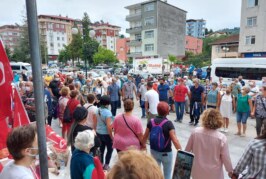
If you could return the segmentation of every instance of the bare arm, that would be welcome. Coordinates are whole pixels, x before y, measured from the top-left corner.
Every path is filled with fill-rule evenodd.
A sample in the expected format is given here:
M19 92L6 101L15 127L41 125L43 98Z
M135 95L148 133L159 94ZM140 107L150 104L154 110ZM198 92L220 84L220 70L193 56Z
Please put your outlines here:
M182 148L180 143L176 136L175 131L174 129L173 129L169 131L169 133L171 140L172 141L174 145L177 150L181 150Z
M250 98L248 101L250 109L251 111L253 108L252 100Z
M97 118L96 114L93 114L93 119L92 117L93 123L93 129L96 130L97 122Z
M220 107L221 101L221 96L219 92L217 94L217 98L216 109L218 109L219 111Z
M145 101L145 106L146 114L148 114L148 101Z
M110 117L106 119L106 124L108 133L111 139L113 140L112 127L111 122L111 118Z
M233 97L233 109L235 113L236 111L236 99L237 98Z
M149 128L146 128L143 138L142 143L141 141L142 145L145 145L147 141L149 134L150 133Z

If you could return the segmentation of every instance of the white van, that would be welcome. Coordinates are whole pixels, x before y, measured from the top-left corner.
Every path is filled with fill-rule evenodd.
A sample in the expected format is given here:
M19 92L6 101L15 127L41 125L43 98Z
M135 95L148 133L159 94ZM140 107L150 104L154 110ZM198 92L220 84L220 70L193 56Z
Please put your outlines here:
M266 58L221 58L217 59L214 59L212 62L211 77L213 82L217 82L219 81L219 77L223 77L223 81L226 85L231 83L233 78L239 78L237 77L241 75L243 76L243 80L247 83L248 80L255 80L258 86L259 86L263 85L261 83L262 77L266 77Z
M24 70L27 74L31 74L32 73L32 69L30 64L29 63L17 62L11 62L10 65L13 72L22 73Z

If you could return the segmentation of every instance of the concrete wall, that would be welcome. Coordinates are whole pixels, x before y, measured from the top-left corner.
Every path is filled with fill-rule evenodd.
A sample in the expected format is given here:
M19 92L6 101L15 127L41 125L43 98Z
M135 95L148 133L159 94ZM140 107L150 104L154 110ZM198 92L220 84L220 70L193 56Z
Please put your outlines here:
M157 5L158 11L158 55L163 56L161 57L166 58L169 54L177 56L184 56L185 54L185 48L186 16L186 12L170 5L162 2L161 1L157 1L158 7Z
M224 45L212 45L212 56L211 58L212 60L218 58L235 58L240 57L239 53L238 52L238 46L231 46L229 47L229 51L225 53L226 52L222 50L222 46Z
M148 30L153 30L154 32L154 37L152 38L145 38L145 31L149 31L147 30L143 30L142 33L142 55L145 56L150 56L157 55L158 53L158 48L157 43L158 45L157 37L158 39L158 33L157 29L150 29ZM154 51L145 51L145 45L148 44L154 44Z

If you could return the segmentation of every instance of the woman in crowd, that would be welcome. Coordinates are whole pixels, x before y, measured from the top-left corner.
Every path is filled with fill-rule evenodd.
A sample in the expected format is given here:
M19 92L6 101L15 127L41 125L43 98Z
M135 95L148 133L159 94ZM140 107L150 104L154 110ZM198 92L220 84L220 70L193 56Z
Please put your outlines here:
M223 120L222 116L218 110L214 109L208 109L201 115L202 123L203 127L197 127L192 133L189 139L185 150L194 153L195 156L192 169L192 179L224 179L223 168L223 164L227 172L231 173L233 170L229 153L228 145L226 136L218 131L216 130L223 126Z
M219 104L220 108L221 115L222 115L224 120L223 127L221 130L221 131L226 133L228 132L229 120L229 119L232 115L234 110L235 113L236 111L236 107L235 98L232 94L231 91L231 87L229 87L226 89L226 93L221 96L220 105Z
M149 154L135 150L129 150L119 153L119 158L118 160L107 175L107 179L162 179L164 178L160 169L156 162Z
M96 101L97 100L94 94L90 93L89 95L88 93L87 99L87 103L83 106L88 110L88 114L86 124L87 126L92 128L92 129L96 130L97 122L97 117L96 112L97 114L98 109L94 104Z
M241 92L242 93L238 95L237 100L237 124L238 132L234 135L239 135L243 137L245 137L246 133L246 123L250 113L250 111L252 108L252 102L251 98L248 94L250 90L249 89L249 88L245 86L245 87L242 88ZM242 123L242 127L243 129L241 134L241 122Z
M78 93L79 95L78 91L74 90L70 92L70 97L69 101L68 101L66 106L68 106L70 113L70 115L72 119L70 122L64 122L63 120L62 134L63 138L67 137L72 124L74 121L73 114L76 108L76 107L81 106L80 103L81 102L77 99L78 97Z
M104 170L108 170L110 169L109 165L113 150L112 145L113 145L112 122L112 114L108 107L110 104L110 97L106 95L105 95L101 97L100 102L100 107L97 112L97 124L96 129L97 135L100 139L101 143L100 152L101 150L101 161L104 165ZM105 156L105 160L104 161L104 156L105 148L107 148L107 152Z
M214 83L213 81L212 86L210 90L207 95L207 108L210 108L219 109L219 107L221 96L217 88L218 86L218 85L215 81Z
M157 107L158 116L154 119L148 122L146 130L143 138L143 142L141 143L145 144L147 140L149 135L150 135L150 139L151 153L157 162L159 166L163 165L164 177L165 179L169 179L171 178L173 159L172 146L172 142L177 150L181 149L181 146L175 134L175 129L173 123L165 117L169 114L169 107L167 103L165 102L160 102ZM160 137L164 137L165 141L163 148L159 151L157 147L158 143L158 138ZM157 134L152 130L160 125L163 130L163 136L153 136ZM154 140L152 139L157 138Z
M92 130L86 130L85 131L79 132L76 137L74 145L76 149L73 153L72 156L70 166L71 179L89 179L87 178L93 179L104 179L105 175L103 171L102 166L98 158L96 156L94 159L92 155L90 155L90 151L94 145L94 138L95 136Z
M260 136L261 132L261 128L262 128L263 121L266 121L266 86L263 86L262 89L262 94L257 96L255 99L255 103L253 108L252 111L251 115L256 117L256 128L257 136ZM264 127L266 127L265 125Z
M63 117L66 106L69 100L69 95L70 91L68 87L62 87L61 91L60 92L61 95L58 102L59 107L58 112L59 123L60 127L62 127ZM63 132L62 131L62 136L64 136Z
M113 148L117 150L118 152L126 150L130 147L135 147L133 148L139 149L145 146L145 143L141 145L141 142L143 138L143 132L141 120L133 115L132 112L134 108L134 102L130 99L126 99L124 102L124 108L125 112L116 116L114 121L113 123L114 135Z
M264 128L261 135L249 143L248 147L247 147L239 161L235 168L231 177L231 178L236 179L237 179L239 174L240 174L245 175L241 178L246 178L250 179L252 178L261 179L265 179L266 177L266 166L265 162L266 150L265 151L266 145L266 129ZM266 122L264 119L264 126L266 126ZM244 174L242 173L247 169L246 173Z
M97 99L97 100L95 104L96 105L98 106L96 107L100 107L100 100L102 96L106 94L106 91L104 87L103 88L103 84L102 81L98 80L96 80L95 86L93 90L95 95Z

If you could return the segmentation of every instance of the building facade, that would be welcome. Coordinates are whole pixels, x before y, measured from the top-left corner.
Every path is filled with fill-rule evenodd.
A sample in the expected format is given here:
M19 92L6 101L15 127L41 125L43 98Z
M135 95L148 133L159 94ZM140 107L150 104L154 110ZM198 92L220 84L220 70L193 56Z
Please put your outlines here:
M0 39L2 40L4 47L5 47L9 48L11 52L13 52L15 47L15 46L19 40L21 35L21 28L17 25L5 25L0 27Z
M205 31L206 25L206 21L202 19L190 19L186 21L186 35L191 36L198 38L205 38Z
M186 15L186 11L185 11L160 0L151 0L145 2L132 5L124 7L129 10L129 15L125 18L129 22L130 28L126 29L126 32L130 34L130 43L129 41L130 51L128 57L137 58L151 56L158 56L166 59L169 54L177 56L185 56L185 31Z
M120 27L113 25L112 25L108 23L94 23L96 24L92 24L92 27L95 31L95 36L96 40L100 43L101 46L106 48L114 52L116 52L116 42L119 37L119 33L121 29Z
M203 41L202 39L197 38L190 36L186 36L185 38L186 42L185 46L185 50L193 53L194 54L198 54L202 53Z
M128 44L130 43L130 39L128 38L118 38L116 41L116 55L118 60L123 63L126 63L128 58L127 59L127 55L130 49L129 48Z
M64 45L68 45L72 40L72 28L74 25L75 20L70 18L61 16L43 15L39 15L38 18L39 26L41 37L45 41L47 48L47 52L49 60L55 60L58 56L61 50L64 49Z
M266 0L242 0L241 17L240 32L239 53L241 53L242 58L243 57L266 57L266 4Z

